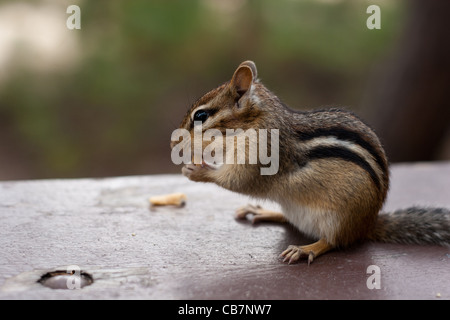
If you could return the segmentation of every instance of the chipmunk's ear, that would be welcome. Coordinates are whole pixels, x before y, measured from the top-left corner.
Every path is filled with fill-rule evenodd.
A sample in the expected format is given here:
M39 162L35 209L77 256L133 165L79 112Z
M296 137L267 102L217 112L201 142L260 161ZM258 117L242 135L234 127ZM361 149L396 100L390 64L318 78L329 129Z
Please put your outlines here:
M232 88L237 93L238 99L244 95L250 88L252 84L257 78L257 71L255 63L252 61L243 61L236 70L234 74L230 83Z

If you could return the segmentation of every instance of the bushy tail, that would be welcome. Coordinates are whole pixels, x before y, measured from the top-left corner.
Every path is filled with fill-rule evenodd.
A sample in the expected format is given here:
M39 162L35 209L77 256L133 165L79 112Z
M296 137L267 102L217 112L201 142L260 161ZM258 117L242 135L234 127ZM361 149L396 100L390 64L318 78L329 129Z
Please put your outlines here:
M379 213L378 220L374 231L369 237L370 240L381 242L409 244L435 244L445 246L450 246L450 210L442 208L430 208L413 207L401 210L390 213Z

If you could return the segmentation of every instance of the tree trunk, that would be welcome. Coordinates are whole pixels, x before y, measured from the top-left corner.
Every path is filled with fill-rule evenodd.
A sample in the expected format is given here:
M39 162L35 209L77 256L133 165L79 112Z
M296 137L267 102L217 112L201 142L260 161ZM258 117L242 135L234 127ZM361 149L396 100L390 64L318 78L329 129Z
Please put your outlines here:
M432 1L414 0L408 1L409 9L409 15L405 25L405 29L392 58L382 67L382 71L372 81L368 99L364 107L368 121L379 134L385 146L390 162L433 160L439 150L450 124L450 105L449 101L450 77L450 37L448 31L448 15L450 11L450 1L446 0Z

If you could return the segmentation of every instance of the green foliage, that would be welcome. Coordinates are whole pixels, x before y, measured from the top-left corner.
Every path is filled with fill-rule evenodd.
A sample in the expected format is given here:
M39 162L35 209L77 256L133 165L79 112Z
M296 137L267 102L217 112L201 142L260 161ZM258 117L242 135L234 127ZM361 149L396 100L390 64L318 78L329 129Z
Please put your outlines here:
M302 1L236 0L228 2L220 1L151 1L145 0L123 1L81 1L82 29L74 32L79 41L80 60L75 67L46 73L36 73L27 69L18 61L0 90L0 114L13 122L10 135L19 137L21 148L26 149L36 164L35 177L64 177L151 173L176 170L171 166L168 147L171 131L177 126L189 104L205 91L229 79L235 67L244 59L253 59L257 64L263 81L292 107L328 104L358 104L370 71L394 41L402 21L402 3L379 2L382 9L382 30L369 30L365 27L367 2L358 1Z

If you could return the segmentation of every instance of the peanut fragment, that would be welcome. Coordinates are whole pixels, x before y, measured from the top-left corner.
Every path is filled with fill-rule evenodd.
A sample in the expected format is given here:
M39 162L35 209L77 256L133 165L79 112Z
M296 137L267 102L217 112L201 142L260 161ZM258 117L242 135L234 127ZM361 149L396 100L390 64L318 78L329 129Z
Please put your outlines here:
M149 200L152 206L160 206L173 205L179 207L181 207L185 205L187 198L185 194L183 193L172 193L174 194L159 195L150 197Z

